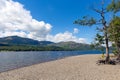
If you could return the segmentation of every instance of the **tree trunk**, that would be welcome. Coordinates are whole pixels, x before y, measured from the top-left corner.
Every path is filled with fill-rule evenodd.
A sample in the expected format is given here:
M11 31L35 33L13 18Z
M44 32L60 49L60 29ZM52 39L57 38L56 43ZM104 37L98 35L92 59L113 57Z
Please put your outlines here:
M107 33L105 36L106 48L106 57L105 62L108 63L110 59L109 54L109 47Z
M108 30L107 31L108 27L107 27L107 22L106 22L104 14L105 14L104 9L102 8L102 11L100 13L102 18L102 23L104 27L103 27L103 30L104 30L105 44L106 45L106 58L105 61L106 63L109 63L110 60L110 57L109 56ZM103 7L103 6L102 6Z

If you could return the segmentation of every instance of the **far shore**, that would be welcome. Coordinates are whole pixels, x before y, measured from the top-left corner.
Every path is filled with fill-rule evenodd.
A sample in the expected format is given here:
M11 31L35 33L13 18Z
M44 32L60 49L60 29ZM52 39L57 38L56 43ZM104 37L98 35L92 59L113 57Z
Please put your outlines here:
M0 73L0 80L120 80L120 65L97 65L96 62L102 56L99 54L88 54L86 55L82 55L78 56L68 57L63 59L47 62L30 66L17 69L5 72Z

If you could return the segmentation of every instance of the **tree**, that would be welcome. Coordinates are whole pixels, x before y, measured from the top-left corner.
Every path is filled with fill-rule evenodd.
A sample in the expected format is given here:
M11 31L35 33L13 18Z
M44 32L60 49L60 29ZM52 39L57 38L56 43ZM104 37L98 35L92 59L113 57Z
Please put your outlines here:
M100 10L98 9L92 8L92 10L99 14L101 18L101 19L98 20L93 17L85 16L81 19L75 20L75 22L73 23L85 26L92 26L98 24L102 24L103 28L102 26L102 29L101 29L104 35L105 44L106 48L106 57L105 61L107 64L110 60L109 54L109 50L108 37L108 29L107 22L105 18L105 14L107 13L107 9L103 7L104 5L102 2L102 6Z
M113 12L113 18L110 23L109 26L110 26L108 30L109 30L110 40L115 43L117 49L118 55L117 59L119 59L120 61L120 17L116 16L116 13L120 11L120 0L112 0L112 1L107 7L107 11Z
M117 50L118 54L118 58L116 58L120 60L120 17L117 17L117 16L113 18L113 21L112 19L109 25L108 32L109 30L109 37L111 41L115 43Z

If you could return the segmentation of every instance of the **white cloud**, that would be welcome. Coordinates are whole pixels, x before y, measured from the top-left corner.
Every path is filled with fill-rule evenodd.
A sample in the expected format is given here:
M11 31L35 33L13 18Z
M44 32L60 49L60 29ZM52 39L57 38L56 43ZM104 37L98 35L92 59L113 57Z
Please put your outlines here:
M38 37L40 37L39 40L44 40L47 34L51 31L51 27L52 27L50 24L46 23L43 21L38 21L32 18L31 13L30 15L30 11L29 11L25 9L24 9L23 5L17 2L15 2L11 0L0 0L0 33L1 33L0 37L10 36L12 35L16 35L20 36L25 37L36 39L38 39Z
M79 30L76 28L74 28L74 33L73 31L74 34L79 33Z
M63 33L59 33L54 36L50 35L48 35L46 40L52 41L57 43L58 42L63 42L61 41L67 42L68 41L72 41L80 43L86 43L86 39L82 38L78 38L75 36L72 35L74 34L67 31Z
M83 38L78 38L71 33L69 32L59 33L55 35L51 35L50 33L52 26L48 23L43 22L45 21L38 21L35 19L33 19L32 14L31 16L30 11L26 10L23 5L18 2L14 2L13 0L0 0L0 37L12 36L16 35L18 36L30 38L38 40L47 40L55 42L68 41L73 41L81 43L85 43L87 41ZM77 28L74 28L74 33L78 33L79 32Z

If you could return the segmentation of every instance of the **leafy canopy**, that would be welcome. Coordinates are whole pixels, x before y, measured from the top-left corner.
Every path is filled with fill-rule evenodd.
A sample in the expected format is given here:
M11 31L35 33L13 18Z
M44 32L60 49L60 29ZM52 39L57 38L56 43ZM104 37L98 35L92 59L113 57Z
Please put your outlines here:
M110 11L116 13L119 11L120 11L120 0L112 0L111 5L110 3L107 7L107 11Z
M110 40L113 41L117 42L120 41L120 17L117 16L112 19L114 20L111 20L109 28L108 28Z

